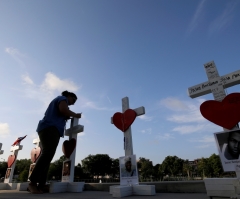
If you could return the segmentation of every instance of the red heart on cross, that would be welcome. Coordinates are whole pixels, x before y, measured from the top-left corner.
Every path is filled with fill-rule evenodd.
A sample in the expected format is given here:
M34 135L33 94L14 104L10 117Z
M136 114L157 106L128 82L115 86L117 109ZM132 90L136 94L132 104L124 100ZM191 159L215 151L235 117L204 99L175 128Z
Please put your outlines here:
M205 102L201 104L200 109L200 111L204 118L220 126L230 130L231 129L240 121L240 93L233 93L228 95L220 102L214 100L210 100Z
M13 164L15 162L16 156L14 155L10 155L8 158L8 168L10 168Z
M137 115L135 111L131 109L126 110L124 113L122 113L118 112L113 115L113 124L119 129L124 132L129 128L134 121Z
M71 140L66 140L64 141L62 146L62 150L65 156L65 157L69 158L72 153L74 150L76 146L76 139L72 138Z
M39 147L35 147L37 148L33 148L31 151L31 159L32 163L35 163L39 157L41 153L41 148Z

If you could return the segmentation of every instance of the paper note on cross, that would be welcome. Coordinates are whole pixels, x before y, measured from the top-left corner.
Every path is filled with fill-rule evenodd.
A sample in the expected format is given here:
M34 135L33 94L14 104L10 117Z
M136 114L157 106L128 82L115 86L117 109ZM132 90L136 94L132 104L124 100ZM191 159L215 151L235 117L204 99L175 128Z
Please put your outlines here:
M0 155L4 153L4 151L2 149L1 151L2 147L2 143L0 143Z
M64 154L67 158L67 160L63 163L62 182L73 182L74 180L74 176L75 158L76 154L77 138L78 133L79 133L83 132L84 128L84 126L78 124L79 120L78 118L72 118L71 121L70 128L65 131L65 136L69 136L69 140L65 140L63 144L63 150Z
M13 155L10 155L8 159L8 165L11 164L11 166L7 169L5 178L4 183L8 183L12 182L13 175L15 167L18 154L18 151L21 150L22 150L23 146L24 145L20 145L19 143L16 145L11 147L10 152L13 152Z
M133 148L132 139L131 126L129 126L129 127L124 133L124 144L125 156L128 156L133 155ZM129 101L128 97L126 97L122 99L122 111L123 113L131 108L129 106ZM136 115L136 116L140 116L145 114L145 108L143 107L138 107L140 108L132 109L135 111ZM111 122L113 125L113 118L111 118Z

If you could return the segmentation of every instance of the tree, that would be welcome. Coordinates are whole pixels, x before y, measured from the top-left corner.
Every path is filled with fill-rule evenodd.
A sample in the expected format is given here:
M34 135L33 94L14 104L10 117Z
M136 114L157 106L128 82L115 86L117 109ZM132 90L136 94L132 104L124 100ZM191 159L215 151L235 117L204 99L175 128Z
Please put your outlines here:
M111 169L111 173L110 171L112 178L114 178L119 177L120 171L119 163L119 159L110 159L112 160Z
M165 174L176 175L182 173L183 168L183 164L184 160L180 158L179 158L176 156L167 156L162 163L162 166Z
M142 177L144 179L148 178L153 175L154 171L152 161L151 161L148 159L141 157L140 157L137 164L138 164L138 167L139 173Z
M7 169L7 162L0 162L0 178L4 177Z
M18 177L18 180L22 182L27 182L28 178L29 171L25 169L24 171L23 169L22 173L21 171Z
M28 171L29 171L30 166L32 162L31 161L30 159L20 159L22 160L18 160L17 159L15 168L14 173L14 175L18 175L25 170Z
M220 159L218 155L214 154L212 154L208 159L208 163L210 167L210 175L216 177L217 177L221 174L222 174L223 171Z
M190 172L194 171L193 170L192 166L190 164L188 159L184 161L183 164L183 173L187 173L188 179L190 179Z
M164 169L162 164L159 164L158 169L158 173L160 177L161 182L162 181L165 173L164 174Z
M64 155L62 156L57 160L50 164L49 170L48 173L48 180L52 180L53 179L57 180L61 180L62 172L63 163L66 159L66 158Z
M205 176L209 176L211 172L210 173L210 168L208 158L201 158L198 163L197 167L197 171L199 175L200 175L204 178Z
M97 178L100 176L110 175L111 174L112 160L109 156L110 155L104 154L98 154L96 155L90 155L83 159L82 162L83 171L86 173L88 173L92 176L97 176Z
M157 165L153 166L153 176L155 179L162 180L163 178L164 173L162 169L162 165L160 164L155 164Z

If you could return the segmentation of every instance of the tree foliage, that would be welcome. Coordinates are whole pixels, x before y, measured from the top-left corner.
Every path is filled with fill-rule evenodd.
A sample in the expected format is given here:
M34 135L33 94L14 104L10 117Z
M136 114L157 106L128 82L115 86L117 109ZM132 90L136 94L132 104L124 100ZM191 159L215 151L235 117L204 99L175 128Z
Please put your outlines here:
M184 160L180 158L179 158L176 156L167 156L162 163L162 166L165 174L171 175L171 176L180 174L182 173Z
M99 154L95 155L90 155L83 159L82 162L83 171L86 173L88 173L92 176L97 176L97 179L99 176L103 176L111 174L112 164L112 159L108 156L110 155L104 154Z
M111 168L111 172L109 174L114 178L119 177L120 170L119 165L119 159L111 159L112 161Z
M62 172L63 163L66 159L66 158L64 155L62 156L57 160L50 164L49 170L48 173L48 180L61 180Z
M7 169L7 162L3 161L4 162L0 162L0 178L4 177Z
M154 174L154 170L153 166L152 161L151 161L148 159L141 157L140 156L138 163L137 162L138 166L139 174L141 175L143 179L144 179L148 178Z
M220 159L218 155L214 154L213 154L208 158L201 158L199 162L198 163L198 174L204 177L206 176L211 177L217 177L223 173L223 171Z

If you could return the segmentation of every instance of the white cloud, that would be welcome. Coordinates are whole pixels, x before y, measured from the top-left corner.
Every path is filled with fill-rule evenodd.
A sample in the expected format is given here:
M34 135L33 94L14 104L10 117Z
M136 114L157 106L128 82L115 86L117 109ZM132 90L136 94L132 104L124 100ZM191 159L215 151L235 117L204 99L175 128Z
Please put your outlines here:
M203 143L200 145L196 145L196 148L206 148L211 147L215 145L215 140L213 135L209 136L205 136L201 138L189 140L191 142Z
M77 85L75 85L73 81L65 79L66 80L62 80L54 74L50 72L48 72L45 76L44 82L42 83L41 88L43 90L56 90L61 92L62 91L67 90L71 92L77 91L79 89Z
M94 102L87 99L81 96L79 99L81 108L87 108L96 110L101 111L113 111L116 109L114 108L103 107Z
M85 132L80 132L82 133L78 133L78 137L79 135L80 137L85 136Z
M176 98L173 98L170 97L166 98L160 101L160 105L162 105L171 110L176 111L188 110L188 107L183 102Z
M110 104L112 104L112 103L109 97L107 96L106 96Z
M33 85L34 84L32 79L27 75L22 75L22 78L25 84Z
M176 131L180 133L181 134L188 134L196 132L201 130L205 128L207 126L203 125L185 125L183 126L179 126L174 128L173 131Z
M146 134L151 134L152 133L152 129L150 128L142 130L141 129L141 133Z
M38 134L36 133L32 133L29 135L27 136L31 138L34 139L38 138Z
M177 126L173 127L172 131L176 131L180 134L188 134L198 132L206 133L207 132L216 132L221 131L219 126L216 125L205 119L201 114L200 109L200 105L207 100L203 99L189 100L183 101L176 98L167 98L163 100L162 99L160 104L170 110L172 111L170 113L168 110L168 115L166 115L166 120L178 124ZM186 124L184 125L178 125L180 124Z
M40 85L36 85L32 79L29 75L22 75L22 79L24 84L24 97L30 98L31 99L38 100L44 103L44 107L41 107L45 109L52 99L61 93L62 91L67 90L71 92L76 92L79 88L73 81L61 79L59 77L52 73L48 72L48 74L47 72L43 81Z
M198 25L200 21L201 17L202 15L203 17L203 12L204 4L206 0L201 0L203 1L199 1L201 2L199 3L195 13L188 27L187 32L187 36L191 34Z
M195 147L197 148L208 148L212 146L213 145L206 144L205 145L201 145Z
M209 33L212 34L216 32L218 32L226 28L231 22L234 16L234 10L239 2L237 1L229 1L229 2L226 7L223 11L220 16L219 16L210 24L209 29Z
M141 119L141 120L148 121L152 121L152 117L146 116L147 115L142 115L137 117Z
M208 143L214 143L215 142L214 135L210 135L212 136L205 136L199 139L191 140L189 141L193 142Z
M207 121L206 120L201 114L199 108L202 102L206 100L202 99L198 99L193 101L182 101L176 98L170 98L170 97L160 101L160 105L161 105L173 111L177 111L178 112L177 114L175 113L170 116L167 116L167 120L172 122L181 123L201 122Z
M88 101L84 103L83 106L89 108L97 110L106 110L108 109L104 107L100 107L96 105L97 104L91 101Z
M162 134L157 135L157 137L155 137L159 140L167 140L176 138L172 136L173 135L169 133L166 133Z
M19 50L11 47L7 47L9 48L5 48L5 52L9 54L9 55L13 57L13 59L17 61L21 66L25 67L25 64L22 59L26 57L26 56L19 52Z
M31 79L29 75L23 75L22 78L23 82L25 86L24 91L24 96L32 99L36 99L43 102L44 104L44 109L45 109L52 99L61 93L62 91L67 90L71 92L76 92L79 88L80 90L81 86L77 86L73 81L66 79L62 79L50 72L47 72L43 81L39 86L35 84L33 80ZM102 107L91 101L87 99L82 96L79 96L77 102L79 102L81 108L88 108L96 110L114 110L104 107Z
M201 115L200 111L190 111L190 112L182 114L177 114L177 115L175 114L171 116L168 117L167 120L178 123L183 123L200 122L204 122L206 119Z
M10 134L10 131L8 123L0 123L0 135L1 137L5 137Z

